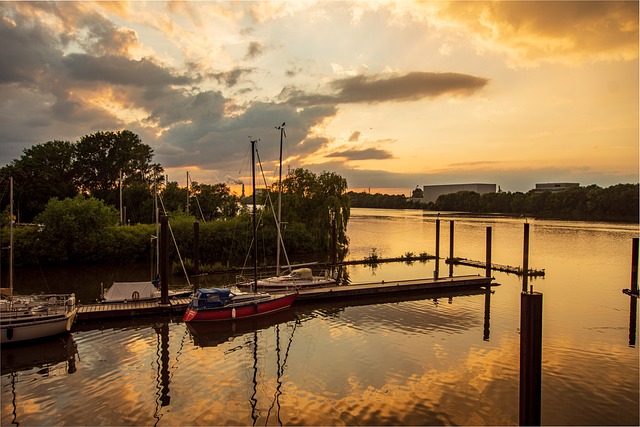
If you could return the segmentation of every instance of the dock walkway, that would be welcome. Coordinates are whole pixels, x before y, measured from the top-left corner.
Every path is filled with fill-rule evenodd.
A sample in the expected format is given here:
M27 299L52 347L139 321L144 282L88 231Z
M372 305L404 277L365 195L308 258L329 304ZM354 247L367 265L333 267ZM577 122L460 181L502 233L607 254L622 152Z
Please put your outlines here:
M297 301L306 302L338 298L343 299L377 295L381 295L380 302L384 302L384 295L397 295L403 293L431 292L444 290L476 288L491 285L492 278L475 275L447 277L436 280L432 278L373 282L300 290ZM112 304L102 304L80 305L76 321L80 323L86 322L139 316L172 315L183 315L190 300L190 296L181 298L172 298L168 305L163 305L156 301L132 302Z
M158 301L144 301L121 303L105 303L85 305L80 305L76 319L79 322L117 318L141 316L166 315L179 315L183 314L190 300L190 296L181 298L175 298L170 300L168 305L163 305Z

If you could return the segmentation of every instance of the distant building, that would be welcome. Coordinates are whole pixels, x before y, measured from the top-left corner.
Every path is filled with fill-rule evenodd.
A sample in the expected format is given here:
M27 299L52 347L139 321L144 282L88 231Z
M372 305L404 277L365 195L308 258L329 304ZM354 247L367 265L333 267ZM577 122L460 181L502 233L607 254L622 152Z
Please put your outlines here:
M535 188L535 192L554 191L562 191L572 187L579 187L579 183L537 183Z
M431 202L435 202L440 195L456 193L462 191L472 191L480 194L495 193L497 186L496 184L491 184L472 183L468 184L456 184L434 185L427 185L422 188L424 193L422 201L425 203Z

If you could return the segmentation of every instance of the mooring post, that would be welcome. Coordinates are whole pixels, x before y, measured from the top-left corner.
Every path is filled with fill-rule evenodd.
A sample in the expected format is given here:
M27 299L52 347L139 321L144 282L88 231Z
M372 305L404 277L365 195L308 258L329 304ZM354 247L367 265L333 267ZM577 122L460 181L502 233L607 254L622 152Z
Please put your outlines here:
M631 280L630 306L629 325L629 346L635 347L636 343L636 333L637 311L638 278L639 238L633 238L632 247L632 257Z
M633 238L632 247L632 257L631 280L631 291L637 294L638 290L638 272L639 250L639 238Z
M522 292L521 297L520 347L520 379L519 402L519 425L534 425L539 426L541 422L541 383L542 341L542 309L543 297L541 293L535 292Z
M486 277L490 278L491 276L492 278L491 271L491 267L492 261L491 257L492 235L492 229L489 225L486 229Z
M199 274L200 260L200 256L199 233L199 222L195 221L193 225L194 233L194 249L193 247L194 255L194 274L197 275Z
M450 221L449 246L449 277L453 277L453 273L454 245L454 221L452 220Z
M524 232L523 255L523 279L522 292L527 292L528 276L529 270L528 266L529 258L529 223L524 223Z
M439 272L440 246L440 218L436 219L436 237L435 258L435 263L434 280L438 280L439 276Z
M160 219L160 279L161 301L160 303L164 305L169 304L168 293L168 288L169 284L168 275L169 270L168 265L169 260L168 253L168 216L162 215Z

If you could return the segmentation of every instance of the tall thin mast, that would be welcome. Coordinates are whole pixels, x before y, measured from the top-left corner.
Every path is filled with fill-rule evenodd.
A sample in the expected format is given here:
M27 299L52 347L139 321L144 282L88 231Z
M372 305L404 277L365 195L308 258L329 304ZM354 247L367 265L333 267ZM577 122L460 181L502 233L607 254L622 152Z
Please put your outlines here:
M124 225L123 208L123 187L122 189L123 173L121 168L120 172L119 189L119 193L120 213L120 226Z
M189 213L189 173L187 170L186 175L186 183L187 195L186 208L186 212Z
M156 239L155 244L155 249L156 267L155 274L152 278L152 280L159 274L160 268L160 257L159 234L159 218L158 195L158 190L157 185L158 181L157 176L157 171L154 171L154 205L155 227L156 231L155 235Z
M13 237L13 226L14 228L13 219L13 212L14 208L13 197L13 177L10 177L10 215L9 219L10 225L10 243L9 241L10 248L9 271L9 290L11 297L13 294L13 279L14 281L13 274L14 252Z
M282 238L281 235L281 210L282 188L282 159L283 143L284 129L285 123L284 123L276 128L280 130L280 139L279 162L279 182L278 189L279 187L278 204L277 231L277 248L276 271L276 275L279 276L280 274L280 255Z
M253 223L253 235L254 257L254 263L253 267L254 273L254 280L252 290L255 294L257 291L257 258L258 254L257 241L257 235L256 212L256 196L255 173L255 148L256 140L251 140L252 154L252 197L253 213L252 217Z

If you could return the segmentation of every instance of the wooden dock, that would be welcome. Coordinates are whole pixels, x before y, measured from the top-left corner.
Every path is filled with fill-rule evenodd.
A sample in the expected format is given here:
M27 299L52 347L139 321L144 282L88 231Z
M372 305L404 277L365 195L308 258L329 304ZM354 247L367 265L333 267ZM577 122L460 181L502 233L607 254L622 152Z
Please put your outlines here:
M353 298L371 296L380 296L379 302L384 302L386 298L403 294L423 292L427 295L439 291L478 288L490 285L493 279L477 275L462 276L441 278L437 280L431 278L391 281L372 282L301 290L296 302L312 302L316 300L325 300L338 298L342 300ZM183 314L190 300L189 297L170 299L169 305L163 305L156 301L134 302L111 304L102 304L80 305L76 321L80 323L111 319L161 315L168 316Z
M143 301L122 303L102 304L104 303L97 304L83 305L79 306L76 321L80 322L109 319L142 316L167 315L182 315L186 309L186 307L190 301L190 297L184 297L182 298L175 298L170 300L168 305L163 305L158 301Z
M447 258L445 261L446 264L461 265L469 266L484 269L486 268L486 262L474 260L470 260L465 258ZM508 265L497 264L491 263L491 270L504 272L514 274L519 276L523 276L523 270L521 267L517 267ZM528 269L528 277L536 277L545 276L545 270Z
M475 275L463 276L440 278L437 280L430 278L404 280L372 282L348 285L344 286L324 287L312 289L300 290L297 301L306 301L339 298L352 298L361 296L380 295L381 297L380 302L384 302L384 295L414 292L428 292L438 290L446 290L477 287L487 286L491 284L492 279L486 277Z

